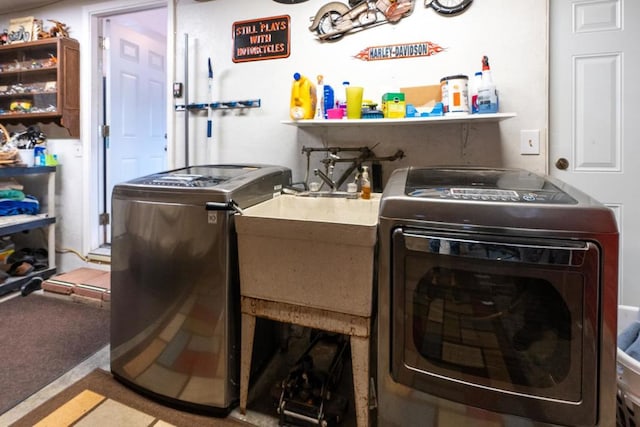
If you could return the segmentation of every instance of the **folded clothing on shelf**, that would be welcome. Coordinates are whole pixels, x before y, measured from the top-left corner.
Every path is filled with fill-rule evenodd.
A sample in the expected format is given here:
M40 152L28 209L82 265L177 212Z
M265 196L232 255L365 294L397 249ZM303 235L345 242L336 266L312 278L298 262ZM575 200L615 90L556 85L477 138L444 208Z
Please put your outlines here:
M0 199L0 216L14 215L23 214L38 214L40 211L40 207L39 202L34 196L26 195L22 200L8 199Z
M14 178L11 177L9 178L0 179L0 190L23 190L23 185L16 181Z

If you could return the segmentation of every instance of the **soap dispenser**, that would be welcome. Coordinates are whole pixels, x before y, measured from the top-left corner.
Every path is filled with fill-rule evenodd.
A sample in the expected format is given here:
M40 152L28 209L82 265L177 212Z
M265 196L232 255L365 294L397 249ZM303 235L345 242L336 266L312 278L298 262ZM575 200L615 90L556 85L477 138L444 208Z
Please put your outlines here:
M370 199L371 197L371 185L368 172L368 167L366 166L361 167L363 168L361 179L361 195L362 199Z

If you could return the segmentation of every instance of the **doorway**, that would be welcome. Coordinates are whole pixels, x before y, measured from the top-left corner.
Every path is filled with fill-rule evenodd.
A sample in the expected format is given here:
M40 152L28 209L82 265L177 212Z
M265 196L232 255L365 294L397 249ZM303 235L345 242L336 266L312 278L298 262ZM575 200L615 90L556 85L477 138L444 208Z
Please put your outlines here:
M89 258L106 260L110 258L111 226L111 194L115 185L137 177L165 170L167 166L166 95L167 67L167 7L155 7L149 9L132 11L124 10L115 11L98 17L97 24L99 58L95 79L99 84L96 105L99 134L97 141L94 171L98 171L96 196L92 202L97 206L98 215L91 218L93 241Z

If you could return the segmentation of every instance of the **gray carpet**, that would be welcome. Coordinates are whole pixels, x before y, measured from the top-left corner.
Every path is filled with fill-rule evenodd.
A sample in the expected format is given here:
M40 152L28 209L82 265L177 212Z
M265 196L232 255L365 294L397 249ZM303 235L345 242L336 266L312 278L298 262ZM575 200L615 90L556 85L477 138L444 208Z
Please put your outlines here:
M5 412L65 373L109 343L109 310L91 305L39 294L32 294L26 297L16 297L0 303L0 391L0 414Z

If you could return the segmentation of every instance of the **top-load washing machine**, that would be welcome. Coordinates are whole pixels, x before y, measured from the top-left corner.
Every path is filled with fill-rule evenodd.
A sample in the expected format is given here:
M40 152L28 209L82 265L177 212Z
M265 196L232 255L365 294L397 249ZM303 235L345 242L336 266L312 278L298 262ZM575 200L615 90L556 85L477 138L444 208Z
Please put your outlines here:
M560 181L524 170L450 167L397 169L390 177L381 200L378 304L378 418L380 426L442 426L483 424L499 426L543 425L602 426L615 424L618 251L618 231L613 211L585 194Z
M117 379L136 390L174 406L224 416L238 401L240 345L239 279L234 214L245 208L279 195L283 187L291 184L291 170L277 166L240 164L195 166L149 175L115 186L112 199L111 300L111 371ZM276 331L265 322L263 333L256 333L256 367L262 366L277 347Z

